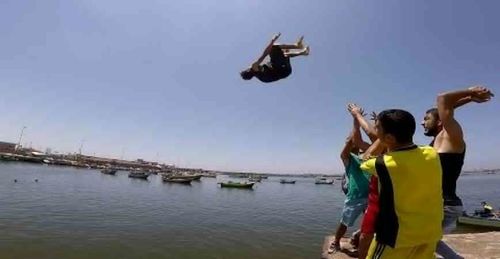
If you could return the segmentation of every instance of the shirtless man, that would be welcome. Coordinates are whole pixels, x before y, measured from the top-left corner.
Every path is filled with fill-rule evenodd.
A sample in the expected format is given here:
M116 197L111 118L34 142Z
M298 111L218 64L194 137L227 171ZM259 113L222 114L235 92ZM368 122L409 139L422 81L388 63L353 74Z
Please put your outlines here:
M431 144L438 153L440 158L443 176L442 181L444 205L444 212L443 229L445 234L451 232L456 226L456 221L462 213L463 209L461 200L456 194L456 183L460 175L464 161L466 148L462 129L460 125L454 117L454 110L458 107L471 102L481 103L489 101L494 95L488 88L480 86L474 86L467 89L449 92L440 94L437 99L437 108L433 108L427 111L422 124L424 128L426 136L434 137ZM444 258L464 258L459 255L445 243L443 241L439 241L436 252Z

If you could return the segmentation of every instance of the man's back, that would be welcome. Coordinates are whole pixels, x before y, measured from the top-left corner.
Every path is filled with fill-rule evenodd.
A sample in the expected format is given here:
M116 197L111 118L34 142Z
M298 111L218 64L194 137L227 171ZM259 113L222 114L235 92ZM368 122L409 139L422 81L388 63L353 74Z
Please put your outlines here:
M395 247L401 247L412 246L439 240L442 236L441 223L443 216L443 211L441 181L442 173L438 155L432 147L420 147L414 146L408 149L391 152L378 159L369 160L362 165L362 169L374 173L379 177L380 199L380 213L377 222L377 229L387 233L377 233L377 241L381 238L380 243L384 242Z

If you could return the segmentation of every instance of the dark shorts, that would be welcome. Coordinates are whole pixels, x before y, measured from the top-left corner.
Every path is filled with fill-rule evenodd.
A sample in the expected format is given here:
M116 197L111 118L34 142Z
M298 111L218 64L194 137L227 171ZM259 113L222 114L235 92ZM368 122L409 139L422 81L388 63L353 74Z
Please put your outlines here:
M270 58L270 62L261 66L259 71L255 75L260 81L268 83L270 82L274 82L287 77L291 74L292 71L289 58L285 56L283 52L279 46L274 45L271 50L270 55L269 53Z
M282 71L282 72L286 72L289 70L291 71L290 59L284 55L283 51L282 50L279 46L275 45L274 45L271 50L270 55L270 62L273 68L275 68Z

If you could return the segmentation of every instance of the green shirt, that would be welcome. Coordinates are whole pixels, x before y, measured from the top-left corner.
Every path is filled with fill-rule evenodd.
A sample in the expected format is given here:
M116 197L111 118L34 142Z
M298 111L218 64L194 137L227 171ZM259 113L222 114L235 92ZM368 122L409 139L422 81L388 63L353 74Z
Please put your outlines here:
M358 156L352 153L350 153L348 165L346 167L346 173L348 180L348 187L347 200L361 199L365 199L368 197L369 181L369 174L365 172L360 169L361 162Z

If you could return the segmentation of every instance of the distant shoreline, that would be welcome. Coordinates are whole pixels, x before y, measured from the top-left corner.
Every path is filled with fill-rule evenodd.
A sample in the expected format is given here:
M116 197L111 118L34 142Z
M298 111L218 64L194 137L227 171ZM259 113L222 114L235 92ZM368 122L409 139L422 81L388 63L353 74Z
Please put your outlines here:
M135 161L89 156L77 154L59 155L61 154L47 154L39 152L24 151L20 151L15 153L5 152L0 152L0 162L16 162L36 164L41 164L59 166L67 166L77 168L95 169L97 170L112 167L118 170L128 171L129 170L146 170L158 172L177 170L203 174L222 175L227 175L233 177L245 178L254 176L273 177L293 177L306 178L325 177L340 178L342 174L285 174L269 173L247 172L231 172L225 171L209 170L198 168L192 168L176 167L172 165L161 164L157 162L146 161L139 159Z
M289 174L269 173L247 172L231 172L225 171L209 170L198 168L183 168L170 165L161 164L157 162L150 162L139 159L135 161L97 157L77 154L61 155L48 154L37 152L28 152L24 152L8 153L0 152L0 161L9 161L44 164L62 166L68 166L77 168L98 169L102 169L108 167L113 167L119 170L142 170L159 171L176 170L187 171L193 173L220 175L226 175L234 177L244 178L254 176L281 177L291 177L306 178L325 177L340 178L343 174ZM485 175L500 174L500 169L480 169L478 170L471 170L463 171L461 175Z

